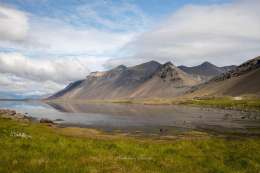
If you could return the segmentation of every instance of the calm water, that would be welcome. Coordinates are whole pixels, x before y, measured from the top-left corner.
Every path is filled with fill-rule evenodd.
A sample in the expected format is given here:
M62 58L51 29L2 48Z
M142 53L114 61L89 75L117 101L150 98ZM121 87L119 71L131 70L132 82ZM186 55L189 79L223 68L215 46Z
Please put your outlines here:
M190 130L205 130L220 133L235 132L241 134L251 134L260 135L260 114L256 112L246 112L227 110L208 108L204 108L184 106L158 106L144 105L122 104L74 104L70 103L58 104L47 104L42 102L34 101L22 102L24 101L0 101L0 108L6 108L15 110L22 113L27 113L31 116L37 119L46 118L50 119L63 126L75 126L88 127L105 130L106 131L119 131L135 133L156 134L170 134Z

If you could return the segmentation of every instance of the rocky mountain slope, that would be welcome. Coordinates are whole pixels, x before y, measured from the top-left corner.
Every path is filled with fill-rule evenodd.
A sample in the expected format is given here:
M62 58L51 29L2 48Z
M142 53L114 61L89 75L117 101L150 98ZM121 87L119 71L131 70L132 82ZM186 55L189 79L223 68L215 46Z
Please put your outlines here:
M247 95L260 96L260 57L256 57L256 58L250 60L240 65L234 69L230 71L220 75L212 79L208 82L197 87L190 93L187 95L192 97L215 96L224 96L222 95L236 96Z
M203 81L206 81L216 76L234 69L237 67L233 65L231 66L218 67L215 65L208 62L205 62L201 64L200 65L191 67L183 66L179 66L180 69L196 78Z
M144 98L167 97L173 97L181 95L185 92L189 90L192 86L196 85L200 82L195 79L171 63L161 64L155 61L151 61L146 63L131 67L128 67L121 65L111 70L104 72L94 72L88 75L86 79L74 82L69 85L64 89L58 92L48 99L114 99Z

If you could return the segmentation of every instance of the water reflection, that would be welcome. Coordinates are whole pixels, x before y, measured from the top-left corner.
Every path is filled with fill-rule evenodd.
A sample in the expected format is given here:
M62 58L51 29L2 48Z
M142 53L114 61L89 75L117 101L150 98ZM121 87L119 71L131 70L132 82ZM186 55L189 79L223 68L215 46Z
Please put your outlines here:
M72 125L90 127L110 131L118 130L126 132L160 133L175 133L180 131L197 129L195 130L208 130L218 132L231 132L255 134L260 134L260 114L253 112L246 112L227 110L182 106L160 106L124 104L92 104L62 103L48 103L48 104L41 102L1 102L0 108L7 108L14 109L21 112L27 112L32 116L38 119L43 118L47 118L53 120L60 120L56 122L65 125Z
M66 112L98 114L104 115L102 119L104 120L103 125L115 126L123 128L138 127L143 127L141 128L150 127L171 127L189 129L209 129L216 130L220 131L228 129L233 130L247 131L248 128L260 127L257 113L250 113L238 111L226 110L207 108L192 107L186 106L160 106L123 104L84 104L68 103L56 104L52 103L50 105L61 111ZM249 117L246 119L243 117Z

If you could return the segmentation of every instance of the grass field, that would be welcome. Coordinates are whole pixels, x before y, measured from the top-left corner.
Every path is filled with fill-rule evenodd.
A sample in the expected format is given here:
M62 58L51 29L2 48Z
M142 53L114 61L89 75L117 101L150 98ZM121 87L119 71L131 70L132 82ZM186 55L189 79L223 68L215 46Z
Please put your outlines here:
M243 137L229 138L211 136L207 134L195 132L184 135L180 138L164 140L159 138L155 139L141 137L137 138L120 135L105 134L92 130L88 130L73 128L64 129L51 127L37 123L25 122L19 122L12 120L0 118L0 172L24 172L28 173L33 172L37 173L46 172L110 172L120 173L121 172L130 173L160 172L171 173L175 172L200 173L208 172L217 173L227 172L246 173L260 173L260 138L247 138Z

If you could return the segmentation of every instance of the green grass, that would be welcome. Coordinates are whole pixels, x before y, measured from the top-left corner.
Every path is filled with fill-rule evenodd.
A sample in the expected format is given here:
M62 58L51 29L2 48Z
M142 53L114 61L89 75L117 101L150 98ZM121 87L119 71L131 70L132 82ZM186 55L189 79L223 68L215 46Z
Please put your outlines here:
M84 134L74 136L70 134L69 136L62 132L63 129L58 129L35 123L23 123L11 120L0 118L0 172L24 172L28 173L33 172L37 173L46 172L106 172L113 172L117 173L121 172L130 173L160 172L171 173L175 172L200 173L208 172L217 173L227 172L246 173L260 173L260 138L246 138L232 139L222 138L206 135L202 138L189 138L189 137L171 140L164 140L144 138L137 138L120 136L116 137L102 137L87 135L83 138Z
M206 106L222 108L229 109L249 110L260 110L260 99L251 99L235 100L231 98L227 97L222 97L224 98L219 98L201 99L196 99L184 101L182 104L196 105L201 106Z

